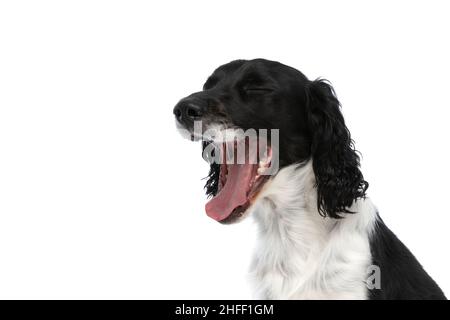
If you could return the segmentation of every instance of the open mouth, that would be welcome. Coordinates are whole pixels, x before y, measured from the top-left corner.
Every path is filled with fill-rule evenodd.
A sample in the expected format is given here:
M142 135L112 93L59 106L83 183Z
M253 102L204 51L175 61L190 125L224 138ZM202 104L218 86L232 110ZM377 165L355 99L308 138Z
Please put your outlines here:
M234 222L243 217L246 211L256 199L264 184L269 180L270 176L267 171L271 163L271 151L270 147L266 147L264 152L259 152L259 148L254 148L254 150L249 150L248 138L241 141L236 141L224 143L220 146L220 151L222 159L220 166L220 170L218 188L217 194L207 203L205 207L207 215L217 221L224 223L229 223ZM241 157L241 161L237 161L239 154L243 150L239 148L239 144L245 144L245 157Z

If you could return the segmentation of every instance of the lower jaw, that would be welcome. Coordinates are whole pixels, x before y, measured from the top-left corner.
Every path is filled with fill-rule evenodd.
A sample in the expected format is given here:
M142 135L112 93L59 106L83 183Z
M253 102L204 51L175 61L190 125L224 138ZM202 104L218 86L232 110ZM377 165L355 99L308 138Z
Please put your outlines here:
M269 176L262 176L258 179L261 179L251 192L250 192L248 200L245 204L234 209L232 213L227 217L219 222L223 224L232 224L240 221L246 217L249 213L249 208L256 202L261 191L269 179Z
M219 221L220 223L225 224L232 224L237 222L244 218L247 214L247 212L250 206L251 206L249 202L248 202L242 206L236 208L229 216L224 219Z

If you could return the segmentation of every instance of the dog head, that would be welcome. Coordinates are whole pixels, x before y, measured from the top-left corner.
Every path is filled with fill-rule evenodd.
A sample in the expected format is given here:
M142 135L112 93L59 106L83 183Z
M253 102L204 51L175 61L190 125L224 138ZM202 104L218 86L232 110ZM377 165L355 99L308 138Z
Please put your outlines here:
M202 140L203 151L210 150L208 159L214 158L205 188L208 196L213 197L206 206L207 214L218 221L230 222L241 216L257 198L259 191L269 179L271 175L264 174L267 167L276 162L279 168L311 159L316 180L318 208L321 215L340 219L342 213L348 213L347 208L358 198L364 197L368 184L364 179L359 169L359 158L340 110L340 106L333 89L327 81L321 80L310 81L298 70L274 61L256 59L254 60L236 60L217 68L204 84L202 91L194 93L181 100L173 110L178 127L193 140ZM236 151L240 144L249 149L250 136L245 132L252 132L257 142L256 151L244 151L241 163L236 162L236 155L226 156L230 150ZM261 144L262 136L261 132L267 132L268 143ZM272 139L275 131L277 135L276 145Z

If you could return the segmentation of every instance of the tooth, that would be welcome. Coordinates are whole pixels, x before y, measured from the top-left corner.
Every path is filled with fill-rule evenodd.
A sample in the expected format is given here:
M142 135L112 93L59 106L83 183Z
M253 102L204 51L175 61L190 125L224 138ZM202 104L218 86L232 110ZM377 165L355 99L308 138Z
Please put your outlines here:
M257 169L257 174L259 175L263 175L266 170L266 168L261 168L261 167Z
M269 161L268 163L265 159L264 161L259 161L259 167L263 167L265 168L269 166Z

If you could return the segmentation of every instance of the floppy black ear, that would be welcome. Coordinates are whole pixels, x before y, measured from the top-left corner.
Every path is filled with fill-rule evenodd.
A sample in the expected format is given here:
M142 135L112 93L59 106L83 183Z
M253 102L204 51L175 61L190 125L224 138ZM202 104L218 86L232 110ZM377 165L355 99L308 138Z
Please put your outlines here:
M210 169L209 173L207 177L205 177L206 181L206 183L204 187L206 192L207 197L212 197L216 195L218 190L218 186L220 174L220 165L214 162L213 162L209 159L204 159L207 160L210 164ZM204 141L202 143L202 156L205 157L205 148L211 143Z
M355 148L348 129L345 124L343 116L340 110L340 104L331 85L327 81L319 79L311 82L308 88L308 121L312 138L311 152L318 196L317 202L320 215L336 218L342 218L341 213L352 213L348 209L357 198L364 198L368 185L359 169L359 157Z

